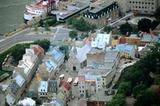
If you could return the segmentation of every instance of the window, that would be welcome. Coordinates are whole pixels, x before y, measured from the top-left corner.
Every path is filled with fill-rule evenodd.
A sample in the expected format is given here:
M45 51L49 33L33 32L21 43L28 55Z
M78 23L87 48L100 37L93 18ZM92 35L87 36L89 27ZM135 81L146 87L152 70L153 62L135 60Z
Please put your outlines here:
M76 71L76 67L74 65L73 67L73 71Z

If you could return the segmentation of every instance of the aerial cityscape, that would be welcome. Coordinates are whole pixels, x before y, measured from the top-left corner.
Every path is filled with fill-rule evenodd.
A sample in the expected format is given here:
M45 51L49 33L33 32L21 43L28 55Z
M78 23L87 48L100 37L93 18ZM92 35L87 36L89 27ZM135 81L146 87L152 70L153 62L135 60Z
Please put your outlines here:
M0 29L0 106L160 106L160 0L5 0L0 2L0 22L1 24Z

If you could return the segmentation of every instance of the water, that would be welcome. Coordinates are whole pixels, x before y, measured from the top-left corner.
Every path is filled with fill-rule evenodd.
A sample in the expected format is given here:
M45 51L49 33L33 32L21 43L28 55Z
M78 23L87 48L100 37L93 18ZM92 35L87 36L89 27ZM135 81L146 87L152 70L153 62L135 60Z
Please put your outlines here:
M25 5L30 3L31 0L0 0L0 34L4 34L8 32L14 31L16 28L20 27L23 23L23 13L25 9Z

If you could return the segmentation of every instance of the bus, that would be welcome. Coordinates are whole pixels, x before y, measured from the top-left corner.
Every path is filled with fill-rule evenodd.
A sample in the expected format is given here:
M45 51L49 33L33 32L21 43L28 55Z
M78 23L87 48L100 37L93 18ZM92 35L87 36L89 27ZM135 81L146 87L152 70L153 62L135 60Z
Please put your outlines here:
M76 77L73 83L74 87L75 86L77 85L79 80L78 81L78 77Z

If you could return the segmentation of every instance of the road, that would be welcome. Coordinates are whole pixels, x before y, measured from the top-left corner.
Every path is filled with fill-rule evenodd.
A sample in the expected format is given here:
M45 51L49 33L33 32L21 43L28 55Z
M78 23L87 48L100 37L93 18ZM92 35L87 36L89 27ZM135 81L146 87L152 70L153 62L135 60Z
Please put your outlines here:
M133 16L135 14L131 13L128 13L128 14L121 18L112 23L109 24L109 26L111 26L115 25L123 20L124 20Z
M21 33L17 35L5 38L4 39L0 41L0 53L4 52L6 50L16 44L20 42L33 41L40 39L46 39L50 40L51 35L47 35L46 33L46 35L36 34L32 35L28 35L27 32L23 32L25 33Z

